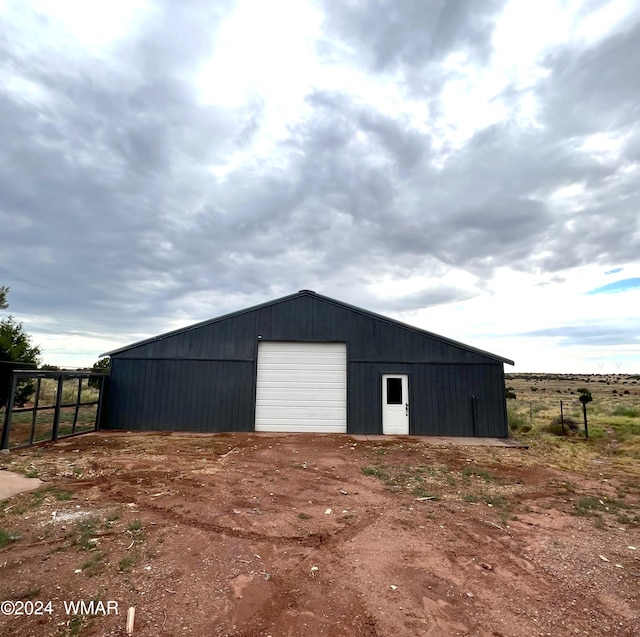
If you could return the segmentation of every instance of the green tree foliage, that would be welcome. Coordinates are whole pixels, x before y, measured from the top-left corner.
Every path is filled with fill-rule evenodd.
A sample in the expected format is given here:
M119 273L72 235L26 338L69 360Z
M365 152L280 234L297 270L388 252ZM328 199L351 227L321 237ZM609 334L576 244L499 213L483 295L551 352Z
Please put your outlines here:
M92 367L92 371L102 373L108 373L110 369L110 357L105 357L98 360ZM101 383L100 379L94 378L90 378L88 382L90 387L99 388Z
M591 392L587 389L583 388L576 389L580 395L579 398L580 402L584 404L583 405L593 400Z
M25 363L35 368L39 365L41 352L40 348L32 343L31 338L24 330L22 324L9 315L0 320L0 361L12 363ZM29 400L34 390L34 382L22 381L17 386L15 401L17 405L22 406ZM0 286L0 309L8 309L7 295L10 288ZM5 406L8 396L7 382L0 382L0 406Z

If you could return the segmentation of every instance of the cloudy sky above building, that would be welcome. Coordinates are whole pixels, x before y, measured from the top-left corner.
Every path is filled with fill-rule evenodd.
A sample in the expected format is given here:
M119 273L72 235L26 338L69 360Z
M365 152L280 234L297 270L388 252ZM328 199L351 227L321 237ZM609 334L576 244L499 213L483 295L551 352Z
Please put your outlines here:
M10 310L42 347L45 363L74 366L94 363L100 353L140 339L298 291L305 287L516 360L515 371L639 372L640 366L640 4L635 0L237 0L0 0L0 285L10 285Z

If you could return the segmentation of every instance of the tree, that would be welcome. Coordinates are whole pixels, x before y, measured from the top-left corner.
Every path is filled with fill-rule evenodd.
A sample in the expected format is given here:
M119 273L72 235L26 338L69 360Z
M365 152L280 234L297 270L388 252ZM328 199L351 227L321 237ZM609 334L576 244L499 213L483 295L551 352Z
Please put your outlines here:
M110 366L110 357L104 357L92 365L92 371L100 373L109 372ZM90 378L88 382L90 387L99 388L101 384L101 379L94 378Z
M10 315L0 320L0 361L11 363L22 363L37 368L40 361L41 349L32 343L31 338L24 330L22 324L17 321ZM15 399L16 405L23 406L34 392L34 383L25 380L18 383L16 391ZM9 291L8 287L0 287L0 309L8 309L8 304L6 298ZM8 396L8 388L5 382L0 382L0 406L5 406Z

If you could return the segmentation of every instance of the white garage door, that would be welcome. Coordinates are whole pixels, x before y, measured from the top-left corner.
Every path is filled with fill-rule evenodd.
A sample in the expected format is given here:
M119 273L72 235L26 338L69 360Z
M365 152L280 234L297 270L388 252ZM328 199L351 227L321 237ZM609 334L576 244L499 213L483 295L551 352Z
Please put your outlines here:
M346 433L346 343L316 343L260 342L258 350L256 408L256 431Z

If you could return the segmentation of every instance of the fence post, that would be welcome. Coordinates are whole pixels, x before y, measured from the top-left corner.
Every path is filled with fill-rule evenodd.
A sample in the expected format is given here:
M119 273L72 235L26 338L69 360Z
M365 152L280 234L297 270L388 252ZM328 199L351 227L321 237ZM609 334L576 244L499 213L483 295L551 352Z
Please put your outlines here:
M76 432L76 428L81 401L82 383L82 379L81 375L78 379L78 383L76 401L73 424L72 427L72 434Z
M36 387L34 407L32 418L31 427L30 440L29 444L32 445L34 441L38 410L40 393L41 389L41 377L38 377Z
M10 391L6 408L5 421L2 434L2 438L0 442L0 449L9 449L9 444L10 432L15 395L17 383L17 376L12 373Z
M56 403L54 412L54 416L52 430L52 440L53 442L57 441L59 428L60 413L62 401L63 387L64 380L62 374L55 377L57 382L56 397Z
M563 435L565 434L565 429L563 413L563 402L564 401L560 400L560 407L561 415L560 413L561 419L561 424Z
M100 377L100 387L99 394L98 403L96 411L96 417L94 427L95 432L102 429L103 408L105 392L108 388L108 376L104 375L105 376Z

